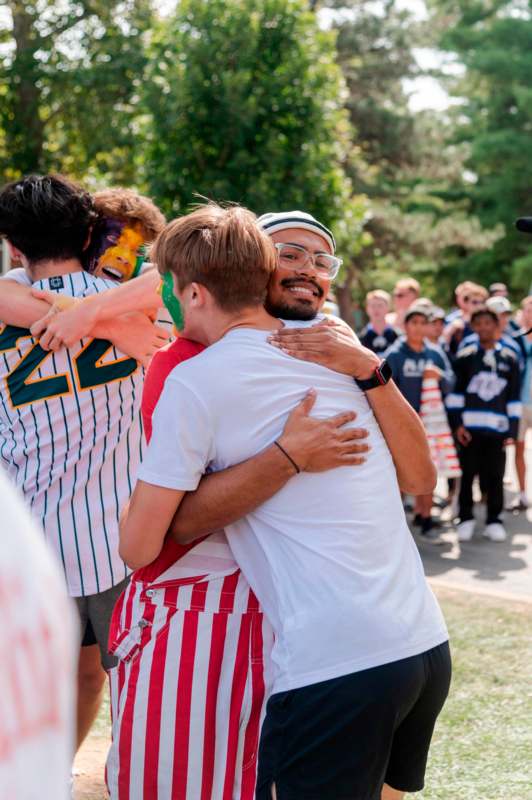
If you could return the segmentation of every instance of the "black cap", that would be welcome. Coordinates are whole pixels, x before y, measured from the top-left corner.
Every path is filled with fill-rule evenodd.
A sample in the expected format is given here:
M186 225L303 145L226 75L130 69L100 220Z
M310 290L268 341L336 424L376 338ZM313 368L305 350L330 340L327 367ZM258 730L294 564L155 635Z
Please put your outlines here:
M532 233L532 217L521 217L516 220L515 225L518 230L522 232L528 233Z

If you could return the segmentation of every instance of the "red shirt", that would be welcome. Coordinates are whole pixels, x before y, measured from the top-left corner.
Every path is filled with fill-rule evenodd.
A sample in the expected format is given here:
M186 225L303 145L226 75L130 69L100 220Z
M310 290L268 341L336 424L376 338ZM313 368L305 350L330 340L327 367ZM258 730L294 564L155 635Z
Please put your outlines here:
M175 341L157 351L150 363L145 379L142 400L141 410L146 438L149 443L152 433L152 416L163 389L165 381L170 372L180 363L198 354L205 349L203 345L179 336ZM166 537L160 555L150 564L134 572L131 579L146 582L153 581L201 540L197 540L187 545L181 545Z
M203 345L188 339L178 337L175 341L165 346L156 352L151 361L146 374L143 391L141 410L146 439L149 443L152 433L152 416L163 389L165 381L170 372L180 363L200 353L205 349Z

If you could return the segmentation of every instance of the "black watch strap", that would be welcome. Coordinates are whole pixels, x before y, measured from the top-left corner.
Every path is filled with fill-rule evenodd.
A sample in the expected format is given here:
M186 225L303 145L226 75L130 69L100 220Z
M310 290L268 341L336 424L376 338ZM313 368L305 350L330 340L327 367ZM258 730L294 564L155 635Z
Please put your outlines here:
M369 379L363 380L354 379L357 385L363 392L381 386L386 385L392 377L392 371L390 366L386 360L383 360L378 367L376 367L373 374Z

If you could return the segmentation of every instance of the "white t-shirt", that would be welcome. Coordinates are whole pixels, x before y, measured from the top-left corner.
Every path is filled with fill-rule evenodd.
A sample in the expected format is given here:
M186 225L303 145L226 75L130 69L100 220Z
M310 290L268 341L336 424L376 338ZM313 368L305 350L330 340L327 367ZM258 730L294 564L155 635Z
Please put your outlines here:
M0 506L2 510L2 534L0 538L0 715L0 798L7 800L66 800L69 796L69 777L74 748L75 676L79 646L79 632L74 611L67 597L62 577L33 521L0 468Z
M312 414L324 418L352 408L357 414L355 425L368 428L372 448L365 465L339 468L325 473L295 475L277 494L243 519L225 528L233 554L271 621L276 637L272 660L278 672L274 692L296 688L418 654L448 639L442 614L424 576L421 561L406 522L392 458L364 394L350 378L313 363L293 359L267 343L267 332L251 329L235 329L199 355L177 366L168 378L153 418L153 437L138 476L145 482L173 489L194 490L207 469L220 470L243 461L269 446L280 434L289 413L312 386L319 392ZM302 322L286 322L288 326L301 326Z
M62 562L70 594L74 596L90 595L105 591L123 580L129 573L118 553L118 528L119 516L131 493L142 454L143 439L140 409L144 372L137 362L120 353L108 341L86 338L70 349L63 348L56 353L42 351L28 330L4 325L0 321L0 462L23 494L34 516L44 529L46 538ZM81 271L36 282L32 286L71 296L81 297L102 292L114 287L115 283ZM25 270L15 269L3 278L31 285Z

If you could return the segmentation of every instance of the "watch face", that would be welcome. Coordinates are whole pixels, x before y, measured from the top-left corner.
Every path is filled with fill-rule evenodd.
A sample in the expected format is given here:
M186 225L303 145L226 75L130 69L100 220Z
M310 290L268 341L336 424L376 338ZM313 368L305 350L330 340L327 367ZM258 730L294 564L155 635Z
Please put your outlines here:
M383 384L387 383L392 377L392 371L390 365L385 359L377 369L380 377Z

